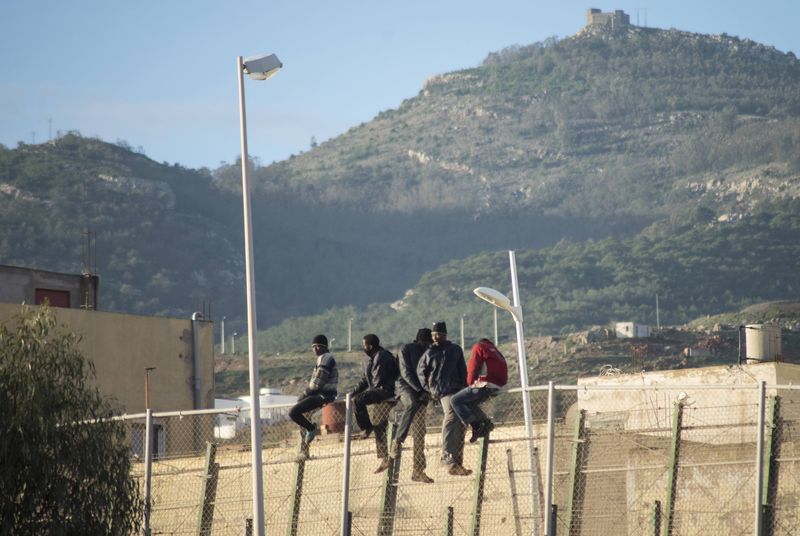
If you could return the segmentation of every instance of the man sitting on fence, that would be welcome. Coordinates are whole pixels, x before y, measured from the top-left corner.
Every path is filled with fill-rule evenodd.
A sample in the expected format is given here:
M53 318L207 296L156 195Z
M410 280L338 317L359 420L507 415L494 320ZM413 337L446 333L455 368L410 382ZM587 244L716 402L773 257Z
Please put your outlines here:
M325 335L318 335L313 338L312 345L312 350L317 357L317 362L307 388L305 390L304 394L290 410L289 415L293 421L305 429L304 439L306 446L320 433L319 427L310 422L304 414L320 408L326 404L334 401L337 395L338 373L336 362L333 356L328 350L328 341Z
M452 396L451 403L453 410L465 427L470 425L473 431L469 442L475 442L479 437L487 435L495 426L479 406L495 394L507 383L507 364L503 355L489 339L483 338L473 346L467 368L467 382L468 386Z
M388 468L388 448L386 441L387 412L385 408L378 408L384 410L384 414L376 415L376 424L371 421L368 411L367 406L381 403L394 397L394 385L398 375L397 361L391 353L380 346L379 338L373 334L368 334L363 337L363 349L367 357L364 366L364 373L360 381L351 393L356 421L363 432L363 438L367 437L374 431L375 435L377 455L381 462L375 473L380 473Z
M445 322L435 322L432 328L433 345L421 356L417 369L417 373L421 386L436 400L440 401L444 415L442 426L442 463L449 466L448 474L463 476L470 475L472 471L463 467L464 427L456 415L451 404L451 397L466 386L466 368L462 348L447 339L447 330Z
M422 355L432 344L431 329L423 328L418 330L415 340L402 346L398 355L399 376L396 382L396 391L403 408L398 418L398 426L396 434L390 448L390 457L396 459L399 455L404 441L411 430L413 435L413 460L412 481L427 483L434 482L424 471L426 467L425 448L425 415L430 396L421 386L417 373L417 366Z

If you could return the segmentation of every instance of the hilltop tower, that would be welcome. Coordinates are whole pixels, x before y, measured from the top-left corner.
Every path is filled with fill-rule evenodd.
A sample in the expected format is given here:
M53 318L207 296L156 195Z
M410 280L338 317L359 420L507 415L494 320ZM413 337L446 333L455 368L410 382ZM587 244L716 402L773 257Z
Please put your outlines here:
M590 8L587 12L587 27L592 28L600 28L612 31L620 31L630 26L630 17L622 10L616 10L613 12L602 13L600 9Z

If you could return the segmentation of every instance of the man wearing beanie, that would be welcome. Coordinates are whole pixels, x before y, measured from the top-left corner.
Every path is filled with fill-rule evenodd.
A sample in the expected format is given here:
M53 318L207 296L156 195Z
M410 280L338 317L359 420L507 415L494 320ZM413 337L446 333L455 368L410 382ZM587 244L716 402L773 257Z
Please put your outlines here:
M326 404L334 401L337 395L338 371L334 357L328 350L328 341L326 335L316 335L312 341L312 350L317 357L316 365L304 394L292 408L289 413L290 418L305 430L304 437L306 448L319 433L319 427L310 422L304 414L320 408Z
M466 386L466 365L461 347L447 340L447 328L445 322L434 322L432 329L433 344L422 356L416 369L422 387L436 400L440 400L444 414L442 429L442 463L449 466L449 475L468 476L472 471L463 467L463 455L465 428L454 412L451 403L451 397Z
M388 468L388 447L386 443L386 415L380 416L382 422L373 426L366 406L380 403L394 396L394 385L398 375L398 369L396 360L392 354L380 346L379 338L373 334L363 336L363 349L367 357L362 378L352 392L355 418L365 437L369 436L371 432L375 431L377 457L382 461L374 473L380 473Z
M434 482L424 471L426 464L424 449L425 437L425 415L429 397L428 393L422 388L417 375L417 366L422 355L432 345L431 330L423 327L417 333L415 340L402 346L398 357L399 375L395 385L397 394L403 406L403 410L399 417L399 422L396 436L390 448L390 455L393 459L398 457L410 429L413 431L413 467L411 480L419 482L428 483Z

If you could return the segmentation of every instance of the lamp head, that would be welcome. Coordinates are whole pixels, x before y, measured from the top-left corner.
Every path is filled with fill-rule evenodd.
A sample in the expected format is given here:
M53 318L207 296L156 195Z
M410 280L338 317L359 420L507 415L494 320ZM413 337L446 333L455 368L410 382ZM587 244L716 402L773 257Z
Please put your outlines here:
M494 289L486 287L479 287L473 290L475 295L497 307L505 310L511 313L516 322L522 322L522 312L521 307L514 306L506 295Z
M253 56L243 59L243 65L244 71L251 79L260 80L266 80L275 74L282 68L282 64L275 54Z
M475 295L499 308L507 310L511 307L511 301L507 296L494 289L486 287L479 287L473 290Z

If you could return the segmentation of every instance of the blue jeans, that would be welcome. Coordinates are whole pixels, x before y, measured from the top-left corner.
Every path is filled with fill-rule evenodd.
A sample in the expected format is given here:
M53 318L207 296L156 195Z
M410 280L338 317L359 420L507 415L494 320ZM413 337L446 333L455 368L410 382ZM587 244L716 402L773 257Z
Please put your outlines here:
M488 387L466 387L452 396L450 402L453 411L462 423L467 426L476 421L489 420L480 407L481 404L498 392L498 388Z

